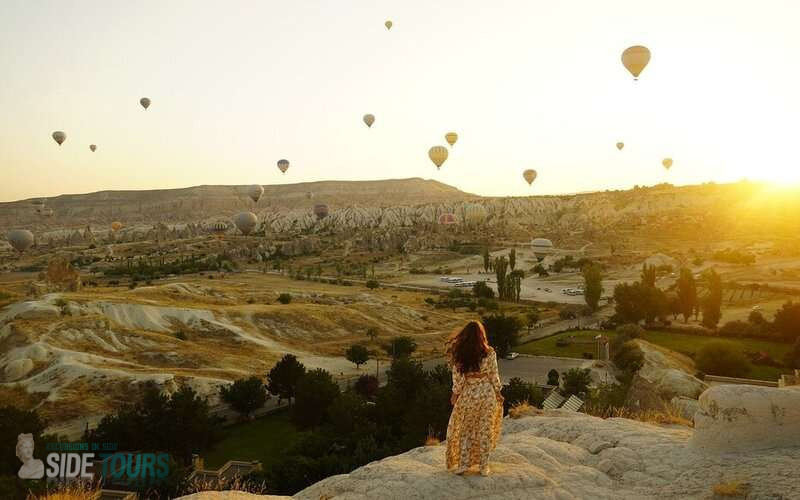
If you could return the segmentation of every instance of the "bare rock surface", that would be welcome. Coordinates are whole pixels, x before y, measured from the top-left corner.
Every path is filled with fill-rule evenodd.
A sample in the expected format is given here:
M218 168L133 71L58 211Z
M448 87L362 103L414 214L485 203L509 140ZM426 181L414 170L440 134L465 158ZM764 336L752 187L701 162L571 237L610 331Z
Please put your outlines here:
M793 443L800 446L800 387L774 388L744 385L720 385L711 388L703 393L699 399L699 409L695 416L696 431L691 442L692 446L700 450L737 451L774 448ZM800 492L800 481L797 488Z
M653 425L621 418L604 419L554 409L541 415L505 420L502 439L490 462L492 473L488 478L477 475L456 476L445 470L444 445L417 448L405 453L368 464L348 474L330 477L297 493L293 498L299 500L316 500L323 498L345 500L386 499L540 499L557 500L580 499L711 499L713 486L722 482L741 481L750 485L749 499L789 499L800 498L796 473L800 458L800 443L782 443L781 447L765 450L744 450L734 453L722 453L696 449L689 444L695 431L685 427ZM228 493L208 492L185 497L194 500L210 500L247 497L223 496Z

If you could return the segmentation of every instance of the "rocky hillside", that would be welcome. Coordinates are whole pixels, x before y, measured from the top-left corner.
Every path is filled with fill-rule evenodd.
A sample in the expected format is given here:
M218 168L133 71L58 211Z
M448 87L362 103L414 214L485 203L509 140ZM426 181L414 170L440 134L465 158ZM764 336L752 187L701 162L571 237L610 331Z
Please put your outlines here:
M394 180L370 181L330 181L264 186L264 194L256 206L246 194L246 186L200 186L178 189L135 191L104 191L86 194L65 195L49 198L38 198L0 204L0 229L29 226L52 227L74 227L89 224L106 225L117 219L126 223L174 223L199 220L222 215L228 215L245 210L258 210L278 211L300 209L308 212L312 203L325 203L332 207L359 206L376 207L464 200L475 196L436 181L417 178ZM43 217L37 213L37 204L42 203L54 212L51 217Z
M800 390L763 388L748 386L722 386L707 390L701 398L697 429L674 426L658 426L621 418L601 419L583 414L556 410L505 420L501 442L491 458L492 475L485 477L478 475L457 476L445 471L444 445L417 448L406 453L369 464L348 474L328 478L296 494L297 500L436 499L607 499L611 500L744 498L751 499L798 499L800 495L796 474L800 454ZM183 500L249 499L270 498L244 494L208 492L187 496ZM714 497L714 487L740 491L725 497ZM765 430L759 433L751 432L756 426ZM766 442L762 439L767 432L772 437Z

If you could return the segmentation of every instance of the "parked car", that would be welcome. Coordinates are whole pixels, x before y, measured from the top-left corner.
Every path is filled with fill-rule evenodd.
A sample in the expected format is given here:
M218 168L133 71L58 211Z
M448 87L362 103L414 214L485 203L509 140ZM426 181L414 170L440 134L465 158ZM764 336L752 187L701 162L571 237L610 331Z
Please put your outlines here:
M510 360L512 360L518 357L519 355L519 353L515 352L509 352L505 357L505 359Z

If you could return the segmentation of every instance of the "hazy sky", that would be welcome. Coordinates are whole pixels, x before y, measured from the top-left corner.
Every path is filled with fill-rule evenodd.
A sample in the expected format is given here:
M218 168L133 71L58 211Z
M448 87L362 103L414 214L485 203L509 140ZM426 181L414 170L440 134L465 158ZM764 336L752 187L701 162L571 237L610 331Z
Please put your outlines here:
M559 1L411 0L230 1L2 0L0 7L0 201L98 190L182 187L201 184L288 183L332 179L432 178L484 196L575 192L669 181L680 184L748 178L800 182L797 156L800 76L800 1L570 0ZM620 64L620 52L634 43L649 46L654 56L637 83ZM427 157L429 146L445 143L443 135L453 129L461 138L438 173ZM540 173L531 189L520 175L528 167ZM69 137L60 149L50 137L53 130L64 130ZM275 166L284 156L293 164L284 177ZM377 116L371 130L360 121L365 112ZM668 175L660 165L666 155L676 160ZM142 95L153 99L148 112L137 104ZM618 140L627 144L621 153L613 146ZM387 18L395 23L388 33L383 24Z

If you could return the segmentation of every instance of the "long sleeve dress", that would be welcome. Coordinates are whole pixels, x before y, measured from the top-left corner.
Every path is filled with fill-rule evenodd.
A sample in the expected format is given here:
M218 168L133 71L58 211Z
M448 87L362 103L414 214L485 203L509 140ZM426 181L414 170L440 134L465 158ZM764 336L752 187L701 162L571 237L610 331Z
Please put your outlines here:
M495 449L501 429L503 410L503 405L495 399L502 387L498 372L497 359L494 350L490 351L482 361L478 372L461 374L456 366L451 366L453 381L453 393L458 396L450 417L447 432L447 440L446 463L448 470L456 468L463 469L478 465L483 469L487 467L489 453Z

